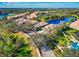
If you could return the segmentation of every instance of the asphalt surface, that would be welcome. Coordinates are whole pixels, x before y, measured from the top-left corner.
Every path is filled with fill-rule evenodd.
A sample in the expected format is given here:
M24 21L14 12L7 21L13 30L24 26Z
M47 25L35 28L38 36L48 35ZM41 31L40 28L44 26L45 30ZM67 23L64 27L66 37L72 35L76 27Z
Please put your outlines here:
M55 57L55 55L54 55L52 50L51 50L46 46L42 46L41 48L42 56L45 57Z

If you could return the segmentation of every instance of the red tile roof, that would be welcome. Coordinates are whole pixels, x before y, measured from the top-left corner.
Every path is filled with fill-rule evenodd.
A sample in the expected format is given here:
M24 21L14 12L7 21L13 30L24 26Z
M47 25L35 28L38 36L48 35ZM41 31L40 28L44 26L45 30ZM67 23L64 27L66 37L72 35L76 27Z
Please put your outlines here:
M79 20L78 20L74 22L69 25L71 29L72 28L78 30L79 30Z

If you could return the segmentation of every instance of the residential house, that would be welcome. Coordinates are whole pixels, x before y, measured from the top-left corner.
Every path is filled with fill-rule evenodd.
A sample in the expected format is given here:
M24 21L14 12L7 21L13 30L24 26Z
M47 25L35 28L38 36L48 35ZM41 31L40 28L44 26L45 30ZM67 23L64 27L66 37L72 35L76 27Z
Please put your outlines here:
M74 29L79 30L79 20L78 20L74 22L69 25L69 27Z
M48 24L47 22L40 22L34 25L35 28L36 26L36 28L44 26Z

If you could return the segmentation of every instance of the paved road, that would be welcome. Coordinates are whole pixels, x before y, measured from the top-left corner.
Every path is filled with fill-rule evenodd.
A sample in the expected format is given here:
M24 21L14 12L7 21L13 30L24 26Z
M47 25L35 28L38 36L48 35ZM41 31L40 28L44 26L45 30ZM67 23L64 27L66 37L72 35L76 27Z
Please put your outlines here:
M52 50L51 50L46 46L42 46L41 48L42 56L45 57L55 57L55 55L54 55Z
M55 57L55 56L52 50L47 46L43 46L40 48L41 50L40 49L41 53L40 53L38 48L36 48L37 51L40 58L41 56L44 57ZM35 46L35 42L34 44L33 40L30 39L30 44ZM42 52L42 56L41 54Z

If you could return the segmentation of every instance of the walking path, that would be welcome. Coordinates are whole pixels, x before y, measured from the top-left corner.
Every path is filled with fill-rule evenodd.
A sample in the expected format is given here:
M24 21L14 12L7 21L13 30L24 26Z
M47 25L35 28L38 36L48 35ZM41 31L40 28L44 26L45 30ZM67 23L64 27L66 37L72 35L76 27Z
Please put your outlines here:
M37 51L38 57L42 57L41 56L39 49L38 49L33 41L33 40L30 39L30 42L31 46L34 46L36 51ZM25 35L27 36L26 32ZM29 34L28 37L30 38Z
M78 42L78 40L70 33L69 33L72 38L71 40L74 42Z
M51 41L51 43L55 44L61 51L62 52L64 52L60 46L55 43L56 42Z
M78 42L78 40L70 33L69 33L72 38L70 40L74 42ZM67 37L65 33L63 31L63 35L65 36L65 39Z

